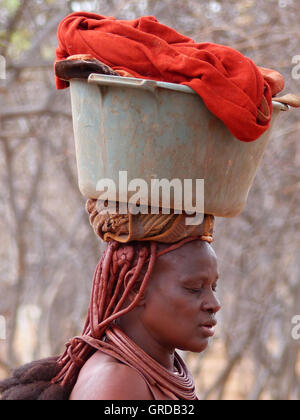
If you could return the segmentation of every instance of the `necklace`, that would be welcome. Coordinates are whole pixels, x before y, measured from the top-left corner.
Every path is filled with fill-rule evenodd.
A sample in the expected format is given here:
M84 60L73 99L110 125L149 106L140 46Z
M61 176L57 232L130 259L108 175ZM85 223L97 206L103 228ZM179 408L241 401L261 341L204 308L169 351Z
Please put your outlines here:
M96 340L89 336L84 336L80 338L93 347L105 353L114 357L140 372L148 383L155 385L164 393L174 400L180 399L189 400L193 400L198 399L196 395L193 379L183 360L175 350L174 359L174 366L177 372L171 372L151 357L138 346L118 327L114 325L106 329L106 340Z

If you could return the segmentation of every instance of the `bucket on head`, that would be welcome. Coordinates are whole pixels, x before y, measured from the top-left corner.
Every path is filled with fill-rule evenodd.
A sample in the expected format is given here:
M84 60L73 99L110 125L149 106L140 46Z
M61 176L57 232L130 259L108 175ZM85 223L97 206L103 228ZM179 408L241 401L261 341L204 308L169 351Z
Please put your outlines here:
M276 119L281 112L290 108L273 100L273 114L270 128L257 140L249 143L241 142L234 137L222 122L206 108L201 98L190 88L183 85L140 79L91 74L87 82L74 78L70 83L79 187L82 194L87 198L99 198L98 183L101 179L111 179L114 183L118 193L126 194L129 199L135 193L128 191L127 185L119 185L119 171L126 171L128 184L132 180L137 178L145 180L150 192L152 179L180 180L183 184L186 179L204 179L204 213L222 217L235 217L242 211ZM175 196L171 196L170 209L182 208L189 210L183 203L178 203ZM163 194L160 194L159 205L164 207ZM114 201L115 196L107 199Z

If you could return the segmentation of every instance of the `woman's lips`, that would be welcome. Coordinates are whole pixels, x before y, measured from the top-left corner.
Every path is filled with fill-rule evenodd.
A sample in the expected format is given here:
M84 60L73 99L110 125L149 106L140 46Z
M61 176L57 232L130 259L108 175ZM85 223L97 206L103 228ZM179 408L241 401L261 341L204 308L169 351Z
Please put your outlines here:
M214 335L215 331L215 330L214 326L202 325L199 326L199 327L203 335L207 337L212 337Z

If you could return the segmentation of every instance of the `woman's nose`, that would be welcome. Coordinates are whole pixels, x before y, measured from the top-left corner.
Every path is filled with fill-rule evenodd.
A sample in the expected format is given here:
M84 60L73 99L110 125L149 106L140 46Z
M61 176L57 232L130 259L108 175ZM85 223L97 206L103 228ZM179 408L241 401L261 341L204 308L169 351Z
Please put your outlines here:
M207 295L203 302L202 306L202 310L205 311L209 311L214 313L215 314L221 309L221 305L219 300L213 293L209 293L211 294Z

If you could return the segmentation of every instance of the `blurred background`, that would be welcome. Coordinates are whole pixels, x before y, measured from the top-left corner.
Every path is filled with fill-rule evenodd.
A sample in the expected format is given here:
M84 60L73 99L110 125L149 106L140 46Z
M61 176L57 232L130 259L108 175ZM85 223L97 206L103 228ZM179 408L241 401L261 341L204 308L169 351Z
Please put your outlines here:
M50 0L0 0L0 54L6 58L6 79L0 79L0 324L0 378L7 377L11 368L37 358L60 354L66 341L81 332L87 309L93 272L100 254L100 242L91 229L85 209L85 201L78 189L69 90L55 91L53 66L56 44L56 28L63 17L73 11L92 11L107 16L129 19L152 14L161 21L199 42L212 42L231 46L250 58L258 65L279 70L286 79L285 93L300 93L300 42L299 22L300 2L296 0L237 0L208 1L196 0L148 0L126 1L118 0L72 1ZM300 114L295 110L280 116L250 194L246 208L240 216L233 219L217 219L214 246L219 259L220 283L218 293L223 305L216 336L204 354L185 353L185 358L195 378L198 392L202 399L300 399L300 340L292 337L293 317L300 314L300 193Z

